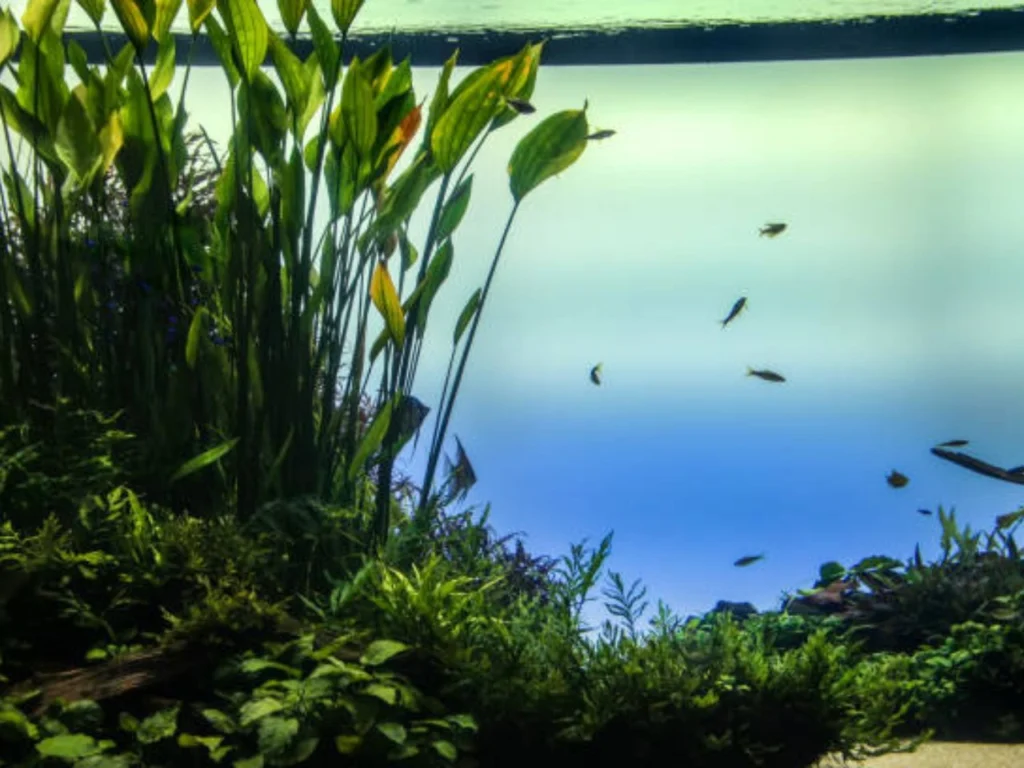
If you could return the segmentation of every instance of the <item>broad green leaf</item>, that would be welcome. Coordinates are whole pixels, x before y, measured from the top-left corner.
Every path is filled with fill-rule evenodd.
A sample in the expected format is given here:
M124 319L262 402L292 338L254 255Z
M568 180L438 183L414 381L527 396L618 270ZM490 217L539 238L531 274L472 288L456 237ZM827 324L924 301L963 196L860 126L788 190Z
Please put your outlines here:
M188 0L188 7L190 23L190 27L193 34L197 34L202 25L214 8L216 4L216 0Z
M396 744L403 745L407 738L407 731L401 724L390 722L377 723L376 727L380 733Z
M37 740L39 735L38 728L19 710L13 708L0 711L0 733L4 733L11 741L10 737L15 735L24 740Z
M247 81L251 81L266 57L269 42L267 24L255 0L218 0L218 7L227 27L235 52L242 67L242 71Z
M60 158L77 178L84 183L88 183L102 159L101 149L96 129L89 118L85 105L86 91L84 86L78 85L65 103L56 132L55 150Z
M50 24L60 0L29 0L22 16L22 25L28 38L38 44L44 32Z
M387 402L376 414L370 427L364 436L349 466L347 476L350 481L354 481L356 477L364 467L368 459L380 446L390 425L392 412L402 395L398 394Z
M176 44L173 35L168 35L160 42L154 68L151 72L149 82L151 98L155 101L166 92L173 79L175 67Z
M400 301L386 266L383 262L379 262L376 267L370 283L370 296L375 306L382 316L389 333L396 346L401 347L404 342L405 332L405 320Z
M506 75L500 70L488 68L473 86L454 98L437 122L430 137L431 146L438 166L443 173L450 173L478 136L503 106L503 82Z
M372 90L370 85L363 76L357 60L349 66L344 82L341 101L341 108L347 136L354 144L359 157L363 160L368 157L376 139L377 123Z
M25 111L31 113L47 130L53 130L60 118L69 90L64 80L64 49L60 40L51 33L46 33L38 46L27 38L23 41L18 71L19 87L16 98Z
M482 289L478 288L470 297L459 316L455 329L453 337L453 345L457 345L459 341L478 309L482 293Z
M133 0L111 0L111 3L125 33L138 53L142 53L148 44L151 32L149 23L143 14L142 8Z
M326 96L324 88L324 80L321 72L317 53L313 52L303 64L303 81L309 85L309 90L304 109L299 116L298 127L300 137L304 136L306 130L310 122L325 101Z
M521 139L513 152L508 168L510 186L514 201L518 204L526 195L547 179L563 171L574 163L586 149L588 128L585 110L564 110L548 117Z
M155 4L155 14L152 26L152 36L158 43L162 45L168 37L168 33L181 8L182 0L153 0Z
M386 639L382 639L373 642L369 645L360 659L360 663L366 666L377 666L386 662L395 656L409 649L408 645L397 641Z
M105 0L77 0L78 4L86 13L94 25L100 25L105 12Z
M46 738L36 744L36 750L42 756L70 760L76 760L97 754L102 751L93 737L83 734L66 734Z
M306 11L307 4L307 0L277 0L278 8L281 16L282 22L290 35L294 37L297 33L302 19Z
M511 71L505 93L506 98L512 98L528 101L533 94L540 58L544 43L529 44L517 55L511 59ZM518 112L510 106L500 111L492 124L491 129L495 130L502 127L513 120L518 116Z
M238 442L239 438L233 438L194 457L183 464L174 474L171 478L171 483L179 480L207 466L216 462L232 450Z
M266 755L275 756L288 748L299 731L299 721L295 718L285 718L271 715L262 719L259 724L258 741L260 752Z
M187 336L185 356L187 365L190 369L194 369L198 358L199 348L208 317L208 311L206 307L200 307L192 319Z
M363 4L364 0L331 0L331 8L333 17L340 31L344 34L346 34Z
M93 76L89 69L87 55L82 47L72 39L67 46L67 56L68 62L76 73L83 84L87 86L92 82ZM95 120L95 116L91 112L90 116ZM2 17L0 17L0 24L2 24Z
M177 721L180 709L180 703L159 711L143 720L139 726L136 737L141 744L153 744L173 736L177 729Z
M263 755L258 754L252 757L234 761L233 768L264 768L264 759Z
M20 38L20 30L16 20L10 10L6 9L0 17L0 68L12 57L17 49Z
M445 759L453 763L457 759L458 753L454 744L446 740L434 740L431 745L437 753Z
M330 93L336 87L340 64L340 51L329 29L317 11L315 4L309 4L307 16L314 48L322 71L325 90Z
M245 728L263 718L279 711L283 709L285 705L280 700L273 698L267 697L266 698L247 700L241 707L239 711L240 716L239 721L240 725Z
M191 734L183 733L178 736L177 742L180 747L187 748L202 746L206 747L211 753L217 750L223 741L223 736L199 736Z
M473 176L471 173L462 181L445 204L438 222L435 238L439 242L450 236L458 226L465 214L471 197Z
M53 145L53 140L41 122L23 108L16 97L6 86L0 85L0 108L4 123L34 145L40 156L49 161L58 161Z

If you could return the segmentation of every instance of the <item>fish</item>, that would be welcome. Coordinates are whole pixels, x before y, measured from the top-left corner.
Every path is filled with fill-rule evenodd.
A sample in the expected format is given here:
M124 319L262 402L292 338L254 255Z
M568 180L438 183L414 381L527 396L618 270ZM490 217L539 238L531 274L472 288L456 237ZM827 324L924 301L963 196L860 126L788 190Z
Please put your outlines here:
M596 141L610 138L616 134L616 130L607 129L600 130L588 135L585 139Z
M602 363L599 363L593 367L590 372L590 379L592 383L596 385L600 385L601 381Z
M769 222L759 229L759 236L767 236L773 238L784 232L788 226L786 223L778 222Z
M400 404L396 410L397 420L397 426L400 442L404 442L410 436L415 435L413 450L416 448L421 427L431 409L419 400L411 395L406 395L402 399Z
M734 562L734 566L739 567L746 567L764 559L765 555L763 553L758 555L750 555L742 557Z
M965 439L954 439L941 443L936 446L941 448L946 447L962 447L967 445L969 441Z
M931 510L921 508L923 509L921 509L916 510L921 514L926 516L930 516L933 514Z
M536 108L526 100L511 98L506 98L506 103L519 114L531 114L536 112Z
M909 482L909 478L894 469L886 478L888 484L894 488L904 488Z
M747 301L746 297L740 297L734 304L726 318L721 321L722 328L724 329L730 322L736 318L746 305Z
M456 434L456 459L454 463L445 455L448 478L448 502L458 499L464 499L468 492L477 481L477 477L460 440Z
M1024 474L1024 464L1007 470L1008 474Z
M782 383L786 381L785 377L777 373L770 370L756 370L748 367L746 376L755 376L766 381Z

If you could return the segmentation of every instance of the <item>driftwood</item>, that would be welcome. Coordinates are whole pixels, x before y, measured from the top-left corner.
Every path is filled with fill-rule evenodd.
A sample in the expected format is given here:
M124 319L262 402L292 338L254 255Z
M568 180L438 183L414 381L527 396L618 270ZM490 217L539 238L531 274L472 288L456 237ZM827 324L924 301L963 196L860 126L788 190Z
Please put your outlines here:
M29 680L21 682L3 692L5 696L17 696L38 689L40 693L32 699L27 710L32 716L40 716L52 702L59 698L69 702L84 699L99 701L134 692L141 692L158 684L187 673L194 672L213 662L211 655L181 645L148 649L124 655L94 667L76 668L52 674L39 674Z
M1024 473L1014 473L980 460L965 453L951 451L936 447L930 450L934 455L970 470L983 475L1015 484L1024 485Z

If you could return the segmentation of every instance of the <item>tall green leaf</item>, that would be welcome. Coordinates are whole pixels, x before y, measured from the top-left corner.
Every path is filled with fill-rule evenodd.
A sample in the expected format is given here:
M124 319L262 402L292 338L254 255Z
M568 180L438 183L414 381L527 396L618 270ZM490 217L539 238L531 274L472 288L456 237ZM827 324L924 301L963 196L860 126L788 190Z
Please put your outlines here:
M233 438L192 458L183 464L171 477L171 482L175 482L218 461L233 449L238 442L240 438Z
M26 35L34 42L38 44L44 32L51 22L60 0L29 0L22 16L22 22Z
M125 33L135 48L137 52L141 54L148 44L151 32L150 25L151 19L146 18L140 5L133 0L111 0L111 3Z
M150 75L149 84L151 98L155 101L166 92L174 77L176 48L175 41L173 35L167 35L160 41L155 65Z
M190 23L190 27L193 34L197 34L205 21L216 5L216 0L188 0L188 7Z
M341 112L347 136L354 144L360 159L368 157L376 139L377 123L372 88L363 76L357 60L349 66L344 82L341 101Z
M285 28L291 36L295 36L297 32L302 19L306 12L307 0L277 0L278 8Z
M242 66L242 72L246 80L250 82L266 57L269 41L269 34L267 24L255 0L218 0L218 7L229 32L235 53Z
M547 118L520 140L513 153L508 168L511 192L516 203L520 202L526 195L547 179L571 166L585 150L587 143L588 127L585 110L564 110Z
M16 20L9 9L5 9L2 15L0 15L0 68L13 56L17 48L20 37L20 31Z
M439 119L430 137L431 145L438 167L445 173L451 172L481 132L504 105L503 84L507 75L498 68L486 68L476 84L462 93L453 100Z
M478 288L471 296L464 307L458 319L453 336L453 345L457 345L459 341L478 309L482 292L482 289Z
M100 25L105 12L105 0L77 0L78 4L86 13L94 25Z
M87 184L102 159L97 130L89 118L85 104L86 88L79 84L65 103L56 131L55 150L60 158L80 181Z
M379 410L357 449L348 469L347 476L350 481L354 480L365 465L370 456L379 448L390 426L393 410L403 395L399 393L392 398Z
M471 173L462 181L445 204L440 216L435 237L438 241L442 241L453 233L466 213L471 196L473 175Z

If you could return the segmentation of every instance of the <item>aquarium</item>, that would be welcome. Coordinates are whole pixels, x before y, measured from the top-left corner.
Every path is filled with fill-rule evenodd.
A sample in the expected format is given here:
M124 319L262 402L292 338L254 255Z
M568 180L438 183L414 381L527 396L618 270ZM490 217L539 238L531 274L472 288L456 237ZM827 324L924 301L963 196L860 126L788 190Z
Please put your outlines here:
M1024 598L1021 540L1024 233L1024 15L1012 3L897 0L471 4L423 1L32 2L0 17L3 241L0 308L0 627L21 628L0 645L0 684L23 766L36 759L237 760L236 765L318 764L339 753L379 760L491 766L518 759L701 760L727 742L737 765L809 766L826 752L956 731L961 712L977 710L971 738L1022 740ZM237 648L273 624L311 644L244 653L222 670L233 703L214 706L190 643ZM769 705L819 678L820 743L790 743L813 720L768 722ZM628 730L630 718L662 724L662 707L707 742L686 748ZM345 727L298 697L345 677ZM55 726L41 714L59 698L87 701L102 703ZM686 676L717 653L735 655L708 691ZM77 668L69 681L29 694L38 667ZM841 622L853 622L867 646L838 642ZM112 665L127 655L144 670L129 682ZM443 702L423 706L392 673ZM728 741L754 721L752 747Z

